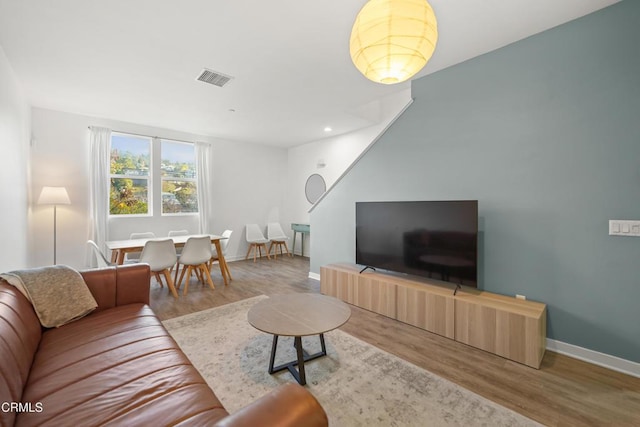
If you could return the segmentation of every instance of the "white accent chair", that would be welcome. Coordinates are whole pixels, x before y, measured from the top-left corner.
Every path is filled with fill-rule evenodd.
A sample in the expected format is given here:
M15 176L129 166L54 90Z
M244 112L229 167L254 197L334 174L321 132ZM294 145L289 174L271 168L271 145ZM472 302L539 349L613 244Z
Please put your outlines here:
M287 242L289 238L284 232L280 224L278 223L268 223L267 228L267 237L270 241L270 244L268 252L270 253L272 248L275 246L274 251L274 258L278 259L277 258L277 253L279 248L281 255L284 255L283 246L287 255L292 256L288 249Z
M252 249L253 249L254 258L254 264L256 261L256 257L258 252L260 253L260 257L262 257L262 249L263 247L269 260L270 258L269 251L268 253L266 245L270 241L264 237L264 235L257 224L246 224L246 240L249 246L245 259L248 259Z
M132 240L150 238L155 238L155 234L152 232L142 232L138 233L131 233L129 239ZM127 252L125 255L125 263L139 262L139 259L141 255L141 252Z
M220 247L222 251L222 255L226 258L227 249L229 244L230 238L233 232L232 230L226 230L221 234L222 239L220 239ZM212 249L212 256L209 262L209 270L215 261L219 261L219 257L215 245ZM234 280L233 279L229 270L227 266L223 274L226 274L229 280ZM226 261L225 264L226 267Z
M182 273L176 283L177 288L180 288L185 272L187 277L183 294L186 295L188 291L189 282L192 272L195 271L199 280L205 280L211 289L215 289L208 267L208 263L212 256L211 245L211 240L209 236L189 237L184 246L176 268L175 277L177 277L180 263L183 265Z
M146 242L138 262L149 264L151 271L160 285L163 286L159 273L163 273L169 289L175 298L178 298L178 294L171 276L170 269L177 263L177 257L173 240L169 239L164 239L160 240L150 240Z
M96 243L92 240L88 240L87 242L96 258L97 264L97 266L101 268L103 267L107 267L113 265L111 262L109 262Z

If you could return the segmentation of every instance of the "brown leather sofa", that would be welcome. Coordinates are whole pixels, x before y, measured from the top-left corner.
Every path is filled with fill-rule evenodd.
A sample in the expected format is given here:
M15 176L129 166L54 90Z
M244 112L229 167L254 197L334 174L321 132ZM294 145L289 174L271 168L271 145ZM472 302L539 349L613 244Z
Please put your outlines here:
M230 416L214 393L167 332L149 306L149 270L147 265L132 265L81 272L99 307L88 316L56 329L43 329L30 303L16 288L0 280L0 426L30 426L37 425L68 426L118 425L129 426L192 426L327 426L328 422L324 410L307 390L295 383L283 386Z

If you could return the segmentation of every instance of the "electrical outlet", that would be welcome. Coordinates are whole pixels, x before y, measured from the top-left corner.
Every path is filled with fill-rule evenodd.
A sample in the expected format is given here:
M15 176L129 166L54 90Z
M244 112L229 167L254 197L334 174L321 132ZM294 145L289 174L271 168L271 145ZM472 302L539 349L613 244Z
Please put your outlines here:
M518 294L516 294L516 298L522 300L526 300L526 296Z

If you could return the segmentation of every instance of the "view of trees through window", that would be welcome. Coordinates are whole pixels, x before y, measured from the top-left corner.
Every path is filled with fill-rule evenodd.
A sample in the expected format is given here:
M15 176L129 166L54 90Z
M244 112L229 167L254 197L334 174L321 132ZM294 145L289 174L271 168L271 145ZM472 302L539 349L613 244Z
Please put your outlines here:
M193 144L167 140L156 140L160 145L161 161L159 167L151 165L153 139L147 137L113 133L111 139L110 174L110 215L150 215L150 203L153 197L161 197L162 214L198 213L197 198L197 187L195 157L195 149ZM154 192L158 195L153 196L151 181L158 172L161 177L161 191Z
M151 138L113 133L111 139L110 172L111 176L110 195L110 215L139 214L149 214L149 183L151 159Z
M161 140L161 149L162 199L162 213L185 213L198 212L196 180L195 151L194 144L165 140Z

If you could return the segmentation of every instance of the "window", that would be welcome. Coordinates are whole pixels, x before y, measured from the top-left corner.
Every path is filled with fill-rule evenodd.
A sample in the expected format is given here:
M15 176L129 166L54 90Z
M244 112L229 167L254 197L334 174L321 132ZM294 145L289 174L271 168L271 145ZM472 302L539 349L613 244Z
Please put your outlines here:
M150 214L149 202L151 155L151 138L113 133L111 139L110 162L110 196L109 211L111 215Z
M197 197L197 190L195 156L195 148L193 144L167 140L161 140L161 149L162 203L162 214L189 213L198 212Z
M152 215L155 207L164 215L198 213L195 150L194 144L170 140L119 133L113 133L111 139L110 164L110 200L109 211L110 215Z

